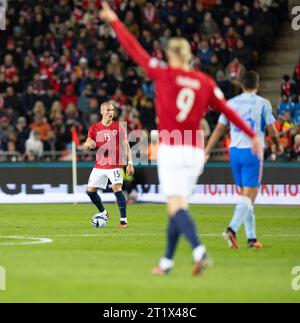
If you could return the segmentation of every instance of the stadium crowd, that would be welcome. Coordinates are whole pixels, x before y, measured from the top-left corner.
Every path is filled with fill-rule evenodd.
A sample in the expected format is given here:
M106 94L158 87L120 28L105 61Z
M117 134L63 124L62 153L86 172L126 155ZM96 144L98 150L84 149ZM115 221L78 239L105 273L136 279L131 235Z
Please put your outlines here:
M281 85L280 94L280 98L276 113L277 117L276 125L277 129L281 135L280 139L282 144L285 149L285 154L281 157L285 160L294 159L300 162L300 57L299 60L295 67L291 77L287 74L283 75ZM274 159L275 155L271 153L269 158Z
M115 120L128 122L128 130L143 129L150 132L156 128L156 118L154 102L154 86L132 62L120 47L112 30L98 19L98 11L101 5L99 0L17 0L7 8L7 29L0 41L0 150L2 154L2 160L40 160L46 151L49 160L66 160L69 156L72 130L75 126L81 140L83 140L90 125L99 120L99 104L105 100L115 101L116 111ZM148 53L159 59L165 59L165 47L170 36L185 36L191 43L195 58L192 63L195 69L200 69L213 77L228 99L239 93L239 77L247 69L255 69L260 62L264 52L270 49L282 23L288 17L287 0L238 1L204 0L199 1L183 0L148 1L144 0L110 0L127 27L139 40ZM286 99L285 95L299 105L299 64L295 72L298 92L294 92L293 87L283 84L282 91L282 100ZM201 124L207 137L215 126L219 115L211 110ZM150 159L155 158L155 146L147 152ZM5 152L15 153L14 157L6 157ZM295 137L294 141L299 147L299 137ZM53 155L54 150L61 152L58 156ZM81 157L89 160L90 155ZM287 116L285 112L277 114ZM279 116L278 123L283 119ZM285 119L282 128L287 123Z

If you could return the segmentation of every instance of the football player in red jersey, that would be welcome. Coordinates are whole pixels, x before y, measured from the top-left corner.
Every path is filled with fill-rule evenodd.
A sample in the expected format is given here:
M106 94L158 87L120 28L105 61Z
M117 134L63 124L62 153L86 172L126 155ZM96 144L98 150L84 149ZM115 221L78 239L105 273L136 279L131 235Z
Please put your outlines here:
M102 216L108 218L108 214L103 205L100 197L97 191L99 188L106 189L108 181L108 178L111 182L113 191L117 199L117 203L120 211L120 221L119 228L125 228L128 226L126 212L126 199L122 191L122 187L123 181L121 169L124 164L127 164L126 174L133 175L134 171L131 152L127 137L125 128L117 122L113 121L114 111L113 105L109 102L103 102L100 108L100 114L103 116L101 121L91 126L88 133L88 137L84 145L85 150L90 150L97 149L96 160L89 179L87 193L93 203L95 204Z
M109 6L107 2L102 1L103 8L100 13L100 18L112 26L121 44L135 62L145 70L148 77L156 82L156 105L161 143L158 152L158 171L161 187L167 199L169 219L167 238L167 247L165 255L160 261L158 266L153 269L153 274L162 275L168 273L174 265L173 258L180 235L184 235L191 245L194 262L192 273L194 275L201 273L207 264L206 248L199 240L194 223L188 212L188 199L199 176L203 172L204 158L203 145L199 133L200 122L206 113L209 106L224 114L233 123L251 138L253 151L262 159L263 152L259 139L246 123L228 106L223 94L212 79L206 74L193 70L189 64L192 58L191 46L184 38L172 38L169 42L167 50L168 65L150 57L119 19L116 14Z

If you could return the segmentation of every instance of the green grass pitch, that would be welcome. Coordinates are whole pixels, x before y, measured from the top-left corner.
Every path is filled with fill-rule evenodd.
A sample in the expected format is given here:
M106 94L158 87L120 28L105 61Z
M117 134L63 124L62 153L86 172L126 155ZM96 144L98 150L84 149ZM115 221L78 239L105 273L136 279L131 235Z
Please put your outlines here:
M221 235L231 217L233 206L191 206L191 211L210 254L215 264L202 277L191 277L192 260L190 247L185 240L181 239L175 260L176 266L170 275L162 277L155 277L150 274L151 269L163 254L165 247L166 214L164 205L133 205L128 207L129 229L117 229L118 211L116 204L107 204L111 217L108 226L103 229L94 229L89 222L96 209L91 205L0 205L0 265L6 269L6 291L0 291L0 302L248 302L300 302L300 292L292 289L292 268L300 265L300 217L299 206L291 207L256 207L257 229L258 235L266 248L259 250L250 250L246 248L245 238L243 228L238 235L242 248L238 250L229 250ZM19 236L52 238L52 243L43 244L21 245L16 243L32 241ZM12 241L14 245L4 245ZM18 236L14 239L7 236Z

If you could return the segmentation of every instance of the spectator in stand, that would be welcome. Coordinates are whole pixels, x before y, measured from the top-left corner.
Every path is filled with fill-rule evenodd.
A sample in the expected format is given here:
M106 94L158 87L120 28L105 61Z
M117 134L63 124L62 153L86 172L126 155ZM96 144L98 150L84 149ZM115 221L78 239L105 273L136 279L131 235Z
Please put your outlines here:
M296 86L296 91L299 96L300 92L300 57L297 65L296 65L293 75L293 80Z
M281 95L285 95L289 98L290 98L293 103L297 98L297 92L295 84L291 80L289 75L285 74L286 75L283 75L281 86Z
M291 120L290 114L289 112L285 112L284 114L278 116L278 117L275 123L275 126L279 134L281 144L285 150L285 152L290 151L292 147L292 140L291 133L290 133L293 128L293 123L292 125L290 118Z
M14 63L14 59L12 55L8 54L4 56L4 62L2 66L0 66L0 72L4 74L7 80L8 81L12 81L14 76L17 72L17 69Z
M145 28L142 32L142 36L140 37L140 41L143 46L148 53L151 53L153 49L152 45L153 43L153 38L151 33L150 30L146 29ZM167 30L166 33L168 33L169 32L172 36L172 32L170 28L165 29Z
M204 20L200 27L200 31L202 35L203 36L207 38L211 38L213 35L219 31L219 28L215 21L213 20L211 12L206 12L204 16Z
M120 87L117 87L114 94L111 99L119 105L126 105L128 102L128 97L125 95Z
M140 110L140 120L142 124L144 129L146 129L149 133L152 129L153 131L156 127L156 123L155 121L156 115L154 106L152 100L147 100L145 106L145 107Z
M42 100L45 106L47 112L49 112L51 108L52 104L60 99L58 94L53 89L49 87L46 91L46 94L42 96L41 95L41 100Z
M249 25L246 25L244 31L242 35L242 40L243 40L245 45L247 48L251 48L252 54L256 59L256 61L258 57L258 53L256 49L256 38L254 33L253 26Z
M219 52L219 51L221 47L222 42L224 42L224 39L219 31L215 33L210 39L210 45L213 51L215 52ZM197 40L196 41L197 43Z
M249 48L245 47L243 40L239 39L236 44L236 48L231 52L232 57L237 57L240 61L245 67L246 69L250 69L253 67L252 56L251 50Z
M221 30L221 31L222 36L225 36L228 31L228 30L232 25L232 21L230 17L226 16L225 16L222 21Z
M298 102L296 103L294 103L292 110L292 120L294 124L300 125L300 93L298 96Z
M46 118L46 113L44 105L42 101L37 101L35 104L33 111L33 121L30 125L29 127L33 130L38 133L39 137L39 138L43 143L43 150L50 151L51 149L51 144L50 142L52 138L53 140L53 134L51 130L51 127Z
M147 2L143 10L143 16L146 27L148 25L150 25L157 21L157 14L155 5L150 1L147 1Z
M233 92L233 96L235 96L239 94L240 90L240 78L244 73L246 69L245 69L244 65L242 65L237 57L234 57L231 62L230 62L226 68L226 73L228 78L232 84Z
M65 111L68 105L71 104L71 103L76 105L77 103L78 98L76 94L74 93L74 89L73 85L70 84L66 86L65 90L65 94L62 94L61 98L61 102L63 110L64 111Z
M239 38L239 36L235 29L233 27L229 27L225 35L225 41L227 45L228 50L231 52L235 50L237 45L237 42Z
M209 65L211 61L211 56L212 58L213 53L211 49L207 40L202 40L199 44L198 46L197 55L201 62L202 67L206 69Z
M26 140L25 145L25 151L26 157L28 161L36 161L40 159L42 157L43 153L43 142L40 140L38 131L34 130L32 130L28 139Z
M222 73L224 70L224 66L220 63L217 55L215 54L214 53L211 57L211 60L209 65L207 69L207 72L215 79L216 79L217 73L221 71Z
M19 117L15 128L16 136L16 149L22 156L25 152L25 145L26 141L29 137L30 133L30 130L27 125L26 118L24 117Z
M17 113L20 111L21 103L19 99L16 95L15 91L13 87L9 86L6 90L6 94L4 100L4 107L6 108L10 107Z
M230 54L229 50L228 50L226 42L223 40L220 44L220 46L217 51L217 54L220 62L223 66L227 66L229 62Z
M134 97L133 98L132 102L132 106L138 110L139 111L141 111L146 105L147 99L144 92L143 93L142 89L138 89Z
M3 115L0 119L0 152L1 150L3 151L7 150L7 146L9 139L9 135L12 131L13 133L13 128L10 124L10 122L9 118L5 115Z
M146 98L153 101L155 93L154 92L154 86L152 81L147 78L143 81L142 86L142 90L144 93L146 97Z
M227 100L233 97L232 85L230 81L226 78L225 73L221 70L216 73L216 81L219 87L222 91L223 92L225 97Z
M126 26L134 36L138 38L140 35L140 30L139 26L136 21L135 18L133 11L129 11L131 10L127 11L125 16L124 23Z
M121 63L118 55L117 54L113 54L110 56L110 60L106 68L106 73L108 78L112 80L110 81L114 83L118 82L122 82L124 79L124 67L123 63Z
M297 161L300 161L300 134L297 134L294 139L293 156Z
M134 130L140 130L142 129L142 125L140 120L139 115L137 111L132 111L129 116L130 117L126 120L128 123L128 128L129 132L133 131Z
M3 93L1 94L5 93L6 89L8 85L5 75L5 74L0 72L0 93Z
M29 84L31 85L33 89L33 93L39 96L44 95L46 92L46 88L49 86L47 80L43 80L39 72L36 72L33 77L33 81Z
M53 131L54 141L54 147L55 151L64 151L66 148L69 141L69 138L66 132L66 127L64 118L62 112L58 112L53 116L51 126Z
M131 67L132 68L128 68L127 71L125 79L123 83L122 89L125 94L130 97L133 98L137 91L141 86L141 78L139 77L135 68Z
M165 60L165 53L159 41L158 40L154 40L153 43L152 48L153 46L152 57L158 58L156 59L160 60Z

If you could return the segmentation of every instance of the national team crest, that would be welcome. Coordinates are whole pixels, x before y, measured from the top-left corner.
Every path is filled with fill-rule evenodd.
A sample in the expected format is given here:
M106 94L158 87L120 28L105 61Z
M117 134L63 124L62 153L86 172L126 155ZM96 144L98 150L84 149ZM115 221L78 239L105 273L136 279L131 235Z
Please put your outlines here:
M114 136L116 136L118 132L117 130L113 130L112 132Z

